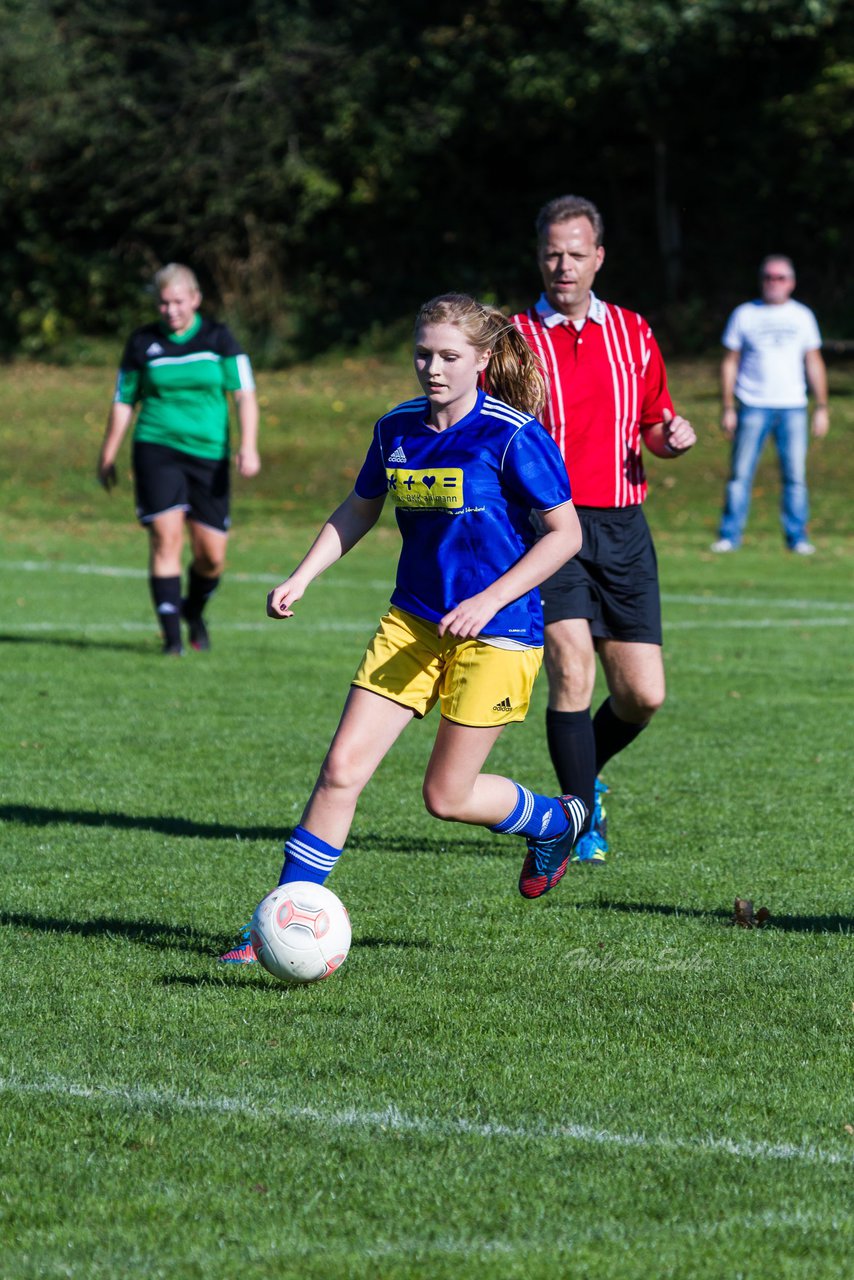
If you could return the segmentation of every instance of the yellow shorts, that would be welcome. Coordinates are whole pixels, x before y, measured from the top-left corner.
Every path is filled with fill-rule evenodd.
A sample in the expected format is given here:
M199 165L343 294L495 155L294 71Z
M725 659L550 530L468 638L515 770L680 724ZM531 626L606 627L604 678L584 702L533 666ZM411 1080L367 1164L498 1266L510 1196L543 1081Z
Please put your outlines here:
M542 662L542 647L513 650L501 649L478 638L463 640L450 636L438 638L436 625L394 607L383 617L351 684L371 690L412 709L419 718L425 716L439 700L442 716L456 723L473 727L492 727L526 719L533 685Z

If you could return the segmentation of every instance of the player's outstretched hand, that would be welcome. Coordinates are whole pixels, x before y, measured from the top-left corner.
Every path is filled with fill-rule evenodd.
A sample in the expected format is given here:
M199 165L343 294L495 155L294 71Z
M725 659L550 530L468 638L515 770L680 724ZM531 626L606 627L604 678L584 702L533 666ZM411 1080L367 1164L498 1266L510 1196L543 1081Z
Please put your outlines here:
M293 579L288 579L268 593L266 610L269 617L279 620L294 616L292 605L302 598L304 591Z
M674 415L669 409L663 409L663 429L665 445L669 452L673 455L684 453L696 443L696 434L690 422L679 415Z

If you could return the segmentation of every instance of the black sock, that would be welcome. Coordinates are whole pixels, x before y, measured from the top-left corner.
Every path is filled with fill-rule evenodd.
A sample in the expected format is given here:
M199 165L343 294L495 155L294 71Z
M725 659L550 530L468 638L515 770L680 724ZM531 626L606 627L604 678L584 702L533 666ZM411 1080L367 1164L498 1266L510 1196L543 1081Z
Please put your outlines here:
M149 581L152 599L163 634L164 646L168 647L181 646L180 622L181 592L181 576L165 577L151 575Z
M220 581L219 577L207 577L200 575L191 565L188 575L188 584L184 607L185 617L189 620L195 620L201 616L208 601L215 591Z
M587 807L590 814L593 810L596 770L595 743L592 722L589 709L576 712L565 712L548 708L546 715L547 740L550 754L562 793L577 795ZM586 822L583 831L588 830Z
M627 722L617 717L612 708L610 699L606 698L600 706L593 720L593 730L595 741L595 766L597 774L611 758L631 743L642 731L646 725Z

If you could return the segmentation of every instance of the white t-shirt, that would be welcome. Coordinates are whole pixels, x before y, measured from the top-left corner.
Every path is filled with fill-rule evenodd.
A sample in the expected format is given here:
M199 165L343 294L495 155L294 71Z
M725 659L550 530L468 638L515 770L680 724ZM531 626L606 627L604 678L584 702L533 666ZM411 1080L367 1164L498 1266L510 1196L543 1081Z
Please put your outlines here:
M802 408L808 402L804 363L805 352L821 347L821 337L814 314L808 307L792 299L782 304L768 304L759 299L738 306L731 314L722 338L724 347L741 353L734 393L740 402L751 407L784 408Z

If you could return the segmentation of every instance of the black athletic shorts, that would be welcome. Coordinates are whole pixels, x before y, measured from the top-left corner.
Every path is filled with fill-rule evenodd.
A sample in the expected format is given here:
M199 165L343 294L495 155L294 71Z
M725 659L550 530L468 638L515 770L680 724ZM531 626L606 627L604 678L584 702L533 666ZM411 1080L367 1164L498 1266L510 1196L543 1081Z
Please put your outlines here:
M171 510L182 509L191 520L225 533L229 527L230 467L228 457L219 460L202 458L156 443L134 442L132 460L135 483L137 517L143 525L149 524L157 516Z
M582 549L541 586L545 625L575 617L589 619L593 636L640 643L662 644L661 609L656 556L652 538L641 505L624 508L577 507L583 535Z

